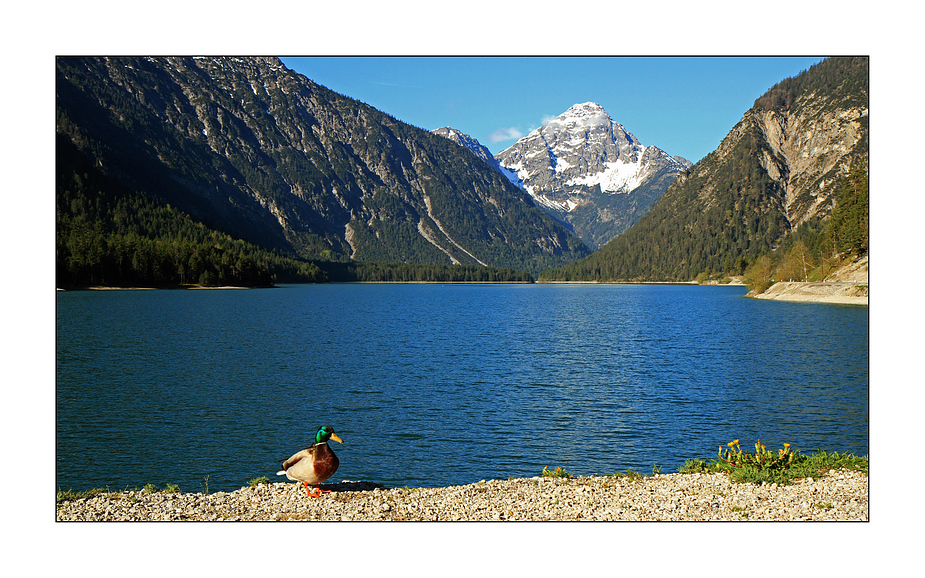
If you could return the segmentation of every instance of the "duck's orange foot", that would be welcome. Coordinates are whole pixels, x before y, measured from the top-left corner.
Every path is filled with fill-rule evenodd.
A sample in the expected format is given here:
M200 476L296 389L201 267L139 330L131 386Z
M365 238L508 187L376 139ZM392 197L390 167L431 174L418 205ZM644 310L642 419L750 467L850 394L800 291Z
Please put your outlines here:
M319 484L316 488L310 491L307 482L304 482L308 498L309 497L321 497L323 493L330 493L332 490L322 490Z

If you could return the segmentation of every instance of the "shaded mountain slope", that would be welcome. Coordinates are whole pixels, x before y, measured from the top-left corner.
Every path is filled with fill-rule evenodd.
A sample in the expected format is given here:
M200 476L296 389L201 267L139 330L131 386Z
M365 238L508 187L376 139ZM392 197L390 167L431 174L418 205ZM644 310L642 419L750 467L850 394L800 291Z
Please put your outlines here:
M536 271L566 263L589 253L581 241L535 206L529 196L453 142L399 121L371 107L327 89L286 68L277 58L64 58L57 58L56 109L58 133L66 136L111 179L182 210L214 228L272 249L314 259L486 265Z

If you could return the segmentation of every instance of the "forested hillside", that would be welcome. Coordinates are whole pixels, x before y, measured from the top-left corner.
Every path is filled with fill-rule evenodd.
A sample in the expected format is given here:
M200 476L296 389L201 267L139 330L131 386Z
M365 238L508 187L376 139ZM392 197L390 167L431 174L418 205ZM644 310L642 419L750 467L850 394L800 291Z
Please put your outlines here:
M317 282L327 279L317 265L283 256L209 228L170 206L158 203L104 176L64 137L57 138L56 165L56 285L63 288L100 285L119 286L267 286L275 282Z
M309 261L271 251L210 228L175 208L134 192L101 174L67 139L59 136L57 140L56 167L56 285L61 288L100 286L126 287L241 286L267 286L280 283L358 282L534 282L527 272L481 266L412 264L397 262L339 262Z

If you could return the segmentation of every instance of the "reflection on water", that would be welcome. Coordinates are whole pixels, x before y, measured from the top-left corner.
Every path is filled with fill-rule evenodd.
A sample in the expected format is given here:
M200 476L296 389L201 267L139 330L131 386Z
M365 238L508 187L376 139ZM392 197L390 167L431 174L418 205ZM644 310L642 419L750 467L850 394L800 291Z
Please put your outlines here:
M278 462L309 443L318 425L330 422L346 442L335 447L342 463L334 479L369 480L392 486L439 486L487 479L538 475L544 466L560 466L575 474L677 469L689 457L714 458L717 446L733 439L760 439L770 448L788 442L806 452L820 448L866 455L868 442L868 308L745 300L742 288L681 286L511 285L321 285L259 290L59 292L57 296L57 483L60 488L127 487L177 482L184 491L199 491L207 475L209 490L234 490L256 476L274 477Z

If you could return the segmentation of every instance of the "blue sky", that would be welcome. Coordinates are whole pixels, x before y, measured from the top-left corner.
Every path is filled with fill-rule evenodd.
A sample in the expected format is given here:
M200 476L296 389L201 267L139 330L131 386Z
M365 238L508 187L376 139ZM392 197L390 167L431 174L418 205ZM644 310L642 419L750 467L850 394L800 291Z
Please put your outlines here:
M824 57L357 57L282 57L285 65L326 87L366 103L412 125L430 130L449 125L474 137L496 154L575 103L595 101L646 146L654 146L696 162L714 149L756 100L778 81L798 74Z

